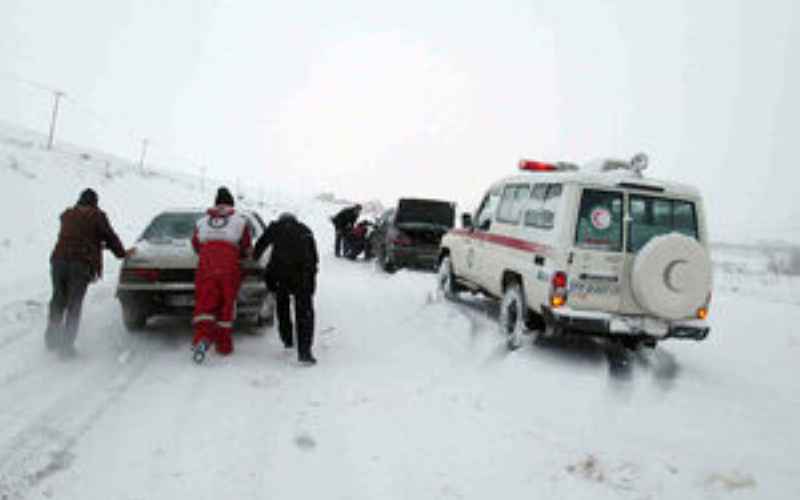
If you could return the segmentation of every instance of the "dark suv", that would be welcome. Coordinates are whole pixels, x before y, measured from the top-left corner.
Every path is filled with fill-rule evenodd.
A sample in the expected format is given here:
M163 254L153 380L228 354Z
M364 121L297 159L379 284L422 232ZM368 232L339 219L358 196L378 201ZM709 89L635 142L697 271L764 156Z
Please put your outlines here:
M405 198L399 200L397 207L385 211L378 220L375 229L369 237L373 255L377 256L378 262L383 269L390 272L400 267L418 267L436 269L441 238L454 226L455 216L455 204L449 201L426 199L415 199Z

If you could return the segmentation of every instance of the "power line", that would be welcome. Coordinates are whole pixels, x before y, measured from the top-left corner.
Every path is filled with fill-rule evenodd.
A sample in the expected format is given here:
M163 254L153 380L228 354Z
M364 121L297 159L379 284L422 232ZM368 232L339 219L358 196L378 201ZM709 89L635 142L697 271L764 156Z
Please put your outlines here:
M120 132L140 144L139 166L143 167L145 160L145 156L152 156L149 152L160 152L156 157L156 164L158 157L165 157L190 166L193 171L199 169L204 172L208 170L207 164L177 153L168 143L153 139L137 132L129 127L129 121L110 116L97 111L80 100L58 88L32 79L25 78L15 73L0 69L0 79L17 83L36 90L53 96L53 106L50 123L48 139L48 148L52 148L55 141L56 122L59 117L60 107L62 101L68 104L71 109L87 116L106 127L110 130ZM175 171L167 165L167 170Z
M0 77L8 81L13 81L36 89L45 92L52 93L56 92L60 92L60 90L50 86L29 79L23 78L13 73L6 71L0 71Z

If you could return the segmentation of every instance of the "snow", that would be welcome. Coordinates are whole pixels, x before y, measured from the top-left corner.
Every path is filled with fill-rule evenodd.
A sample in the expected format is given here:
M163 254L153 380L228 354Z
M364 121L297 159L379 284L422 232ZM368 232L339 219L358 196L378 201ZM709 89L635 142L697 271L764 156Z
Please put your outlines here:
M43 151L40 138L6 126L0 128L0 182L5 188L0 207L11 221L0 227L0 475L0 499L413 498L562 498L566 499L793 498L800 496L800 440L795 428L800 406L797 358L800 353L798 283L781 277L765 283L758 263L751 257L717 255L710 338L704 342L664 342L656 350L630 355L586 338L554 342L509 353L496 327L497 304L468 294L451 303L434 294L434 274L406 270L387 276L371 264L334 259L329 214L341 207L320 201L272 197L259 210L268 220L284 209L294 212L316 232L322 257L317 296L317 367L305 368L279 342L275 328L237 332L234 355L223 359L212 353L201 367L190 362L190 327L184 319L163 318L153 322L145 333L125 333L113 291L119 263L107 255L105 278L90 288L77 344L79 358L64 362L44 350L42 335L49 292L48 258L58 227L58 215L88 185L98 189L101 205L128 246L157 211L174 206L204 206L213 194L188 176L141 175L128 163L94 151L84 160L78 148ZM105 161L111 162L112 178L105 176Z

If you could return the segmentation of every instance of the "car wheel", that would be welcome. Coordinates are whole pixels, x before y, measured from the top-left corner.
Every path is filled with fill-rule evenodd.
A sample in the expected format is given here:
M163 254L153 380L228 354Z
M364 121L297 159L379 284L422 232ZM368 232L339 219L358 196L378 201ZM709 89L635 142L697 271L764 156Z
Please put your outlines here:
M384 247L378 258L379 264L382 270L388 273L393 273L397 270L396 266L387 255L386 249Z
M270 327L274 325L275 319L274 315L263 315L260 313L256 315L256 326L260 328L263 327Z
M457 283L456 277L453 271L452 264L449 256L445 256L441 261L438 267L437 282L439 292L447 299L452 300L456 298L456 294L461 290Z
M146 310L140 305L134 302L122 302L122 312L124 327L130 332L140 331L145 327L148 315Z
M273 326L275 322L275 300L274 295L270 292L265 298L261 308L256 315L256 326L260 328Z
M517 283L511 283L506 287L501 304L499 321L501 333L506 337L506 343L509 350L514 350L520 347L524 336L528 333L527 324L528 309L523 291L521 285Z

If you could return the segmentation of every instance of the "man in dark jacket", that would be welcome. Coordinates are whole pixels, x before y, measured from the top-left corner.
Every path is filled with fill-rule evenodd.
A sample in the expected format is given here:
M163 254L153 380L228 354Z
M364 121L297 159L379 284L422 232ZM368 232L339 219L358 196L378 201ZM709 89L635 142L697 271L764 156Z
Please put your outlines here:
M48 326L45 335L46 346L50 350L58 350L62 356L70 357L75 355L74 343L80 323L82 304L88 285L102 275L102 250L104 246L120 259L130 256L134 250L126 251L104 212L98 208L98 195L91 189L86 189L81 194L77 204L63 212L60 217L61 224L57 242L51 256L51 277L53 285L53 294L50 302Z
M343 209L330 219L335 227L335 256L339 258L342 254L342 245L344 239L352 229L360 214L362 208L360 204L356 204L356 205Z
M293 348L293 327L290 308L291 296L294 296L297 337L298 358L301 363L312 364L317 362L311 351L314 333L314 320L313 297L316 286L316 276L318 268L318 255L315 240L312 232L308 227L297 220L292 213L283 213L277 221L272 222L258 240L254 252L254 258L257 262L271 244L273 248L265 274L265 280L269 289L275 292L280 337L286 348Z

